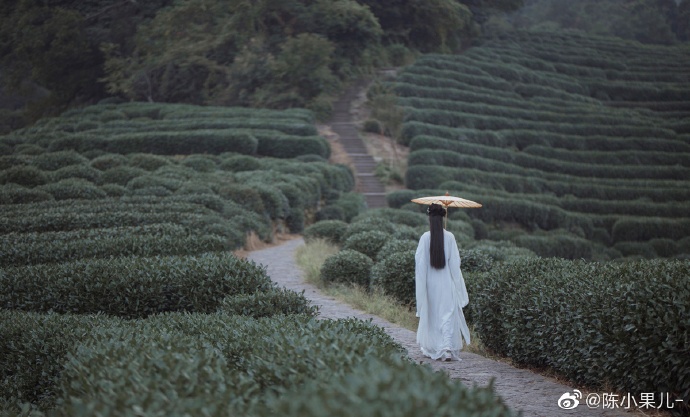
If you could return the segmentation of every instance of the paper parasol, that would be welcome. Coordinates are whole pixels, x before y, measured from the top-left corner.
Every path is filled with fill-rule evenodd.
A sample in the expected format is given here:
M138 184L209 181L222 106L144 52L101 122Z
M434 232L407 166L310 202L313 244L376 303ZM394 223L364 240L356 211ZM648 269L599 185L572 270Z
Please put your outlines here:
M443 196L434 196L417 198L410 201L415 203L429 205L434 204L438 204L444 206L444 208L452 207L463 208L478 208L482 207L482 205L473 201L464 199L459 197L451 196L447 193Z

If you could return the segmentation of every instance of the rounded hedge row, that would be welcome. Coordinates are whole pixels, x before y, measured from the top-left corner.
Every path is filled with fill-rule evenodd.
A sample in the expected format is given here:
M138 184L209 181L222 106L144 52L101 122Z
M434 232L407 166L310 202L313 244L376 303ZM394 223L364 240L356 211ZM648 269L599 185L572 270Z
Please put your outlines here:
M367 256L359 252L352 250L343 250L326 259L321 268L320 276L323 281L328 284L332 283L353 284L358 285L365 288L369 288L371 270L374 262Z
M415 250L404 250L394 252L381 260L375 265L372 271L372 284L382 288L385 294L390 295L404 305L410 307L414 306L416 298L415 287Z
M154 256L193 255L209 252L229 251L235 248L232 240L223 235L209 234L202 234L185 226L162 223L144 226L122 227L99 229L90 229L65 232L12 233L0 235L0 266L14 266L65 262L88 258L103 258L137 256L149 257Z
M269 290L273 285L262 267L227 254L214 254L208 253L197 256L167 257L126 257L86 260L63 263L3 268L0 272L0 309L29 311L86 314L102 313L125 318L139 318L166 311L215 312L225 297Z
M349 236L344 242L343 249L348 250L353 250L364 254L375 262L378 258L378 253L380 251L390 238L390 235L379 230L370 230L367 231L356 233Z
M322 220L306 228L303 233L304 237L307 242L314 239L325 239L335 244L340 244L347 228L348 224L343 221L337 220Z
M681 398L687 403L690 390L690 358L687 354L687 337L690 321L686 308L690 303L690 262L657 260L620 263L602 263L535 258L495 265L489 272L470 275L471 317L486 346L493 351L511 358L518 363L538 367L548 367L578 383L637 395L641 392L669 392L672 397ZM630 366L629 359L635 357L635 366Z

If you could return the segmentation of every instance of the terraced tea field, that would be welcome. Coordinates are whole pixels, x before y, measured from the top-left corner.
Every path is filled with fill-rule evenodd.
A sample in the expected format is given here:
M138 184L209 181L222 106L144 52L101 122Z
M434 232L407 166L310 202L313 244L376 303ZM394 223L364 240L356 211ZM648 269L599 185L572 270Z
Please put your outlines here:
M690 71L690 48L649 46L617 39L573 34L518 32L501 39L490 40L459 55L427 55L400 72L393 86L405 111L402 141L410 146L406 184L416 192L402 191L389 195L390 206L401 207L413 195L452 192L483 203L484 208L465 212L486 225L485 235L493 239L507 239L547 256L561 256L570 258L671 257L690 254Z

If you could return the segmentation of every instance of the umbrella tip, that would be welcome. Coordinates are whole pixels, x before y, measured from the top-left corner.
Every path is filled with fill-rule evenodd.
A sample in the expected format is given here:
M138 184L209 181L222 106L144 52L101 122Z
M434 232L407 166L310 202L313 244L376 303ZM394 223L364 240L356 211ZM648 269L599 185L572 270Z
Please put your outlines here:
M449 196L449 192L447 191L446 190L445 196Z

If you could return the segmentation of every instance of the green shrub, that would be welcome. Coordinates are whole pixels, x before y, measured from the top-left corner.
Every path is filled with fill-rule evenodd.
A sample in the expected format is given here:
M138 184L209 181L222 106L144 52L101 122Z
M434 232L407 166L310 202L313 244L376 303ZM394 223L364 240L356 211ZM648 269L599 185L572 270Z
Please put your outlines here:
M25 166L17 165L19 166L14 166L0 172L0 184L4 184L13 183L31 188L48 182L48 176L41 170L33 166Z
M247 185L233 184L229 184L221 187L218 191L218 195L224 198L232 201L245 209L256 213L263 214L265 210L261 196L257 189Z
M338 220L323 220L325 221L320 221L306 228L303 233L305 241L308 241L316 239L325 239L335 244L340 244L348 226L345 222Z
M272 230L270 224L266 223L265 218L258 214L251 212L242 211L237 215L231 217L229 225L246 235L247 234L253 232L257 234L262 241L269 242L272 238ZM215 223L215 219L211 219Z
M210 408L224 411L235 410L238 415L275 415L271 413L257 414L256 404L264 402L265 395L282 394L312 380L327 384L337 375L347 375L362 363L377 359L383 363L403 363L414 366L406 361L396 361L404 351L382 329L358 320L317 320L301 315L280 315L261 319L223 314L199 314L167 313L140 320L127 321L102 315L31 314L0 310L0 397L33 402L57 416L80 415L79 409L108 416L125 412L166 415L202 415ZM122 387L114 392L112 386ZM160 402L152 398L166 398ZM377 368L371 372L382 372Z
M483 240L469 243L466 249L478 251L487 256L494 262L498 262L511 261L519 259L538 256L534 252L526 248L518 247L511 241L504 240L500 241Z
M33 209L22 205L17 212L9 214L6 209L0 219L0 233L19 232L23 233L28 232L65 231L71 230L125 226L141 226L162 223L177 223L193 229L198 227L201 231L208 225L220 223L228 223L227 219L198 204L157 202L150 204L119 204L118 200L105 199L103 200L77 200L56 202L34 203L39 206ZM146 196L142 197L133 196L137 199L141 198L159 200L157 197Z
M99 187L106 193L107 197L121 197L128 193L128 189L122 185L114 184L104 184Z
M207 156L199 155L191 155L183 160L183 165L193 169L198 172L212 172L217 169L216 162L211 158Z
M264 270L256 265L227 254L206 254L198 256L166 257L147 258L131 257L87 260L63 263L4 268L0 277L0 308L28 311L88 314L101 312L110 315L127 318L137 318L168 311L189 311L210 313L216 310L226 296L251 293L269 289L272 285Z
M0 205L11 204L22 204L38 202L42 201L53 200L53 196L47 192L36 189L27 188L11 183L0 186Z
M396 229L392 235L393 239L408 240L412 241L416 243L421 235L418 230L412 227L403 225L396 225Z
M373 265L373 261L367 256L359 252L352 250L343 250L326 259L321 269L320 275L322 280L326 283L344 283L358 285L369 289L371 269Z
M389 234L376 230L372 230L354 234L346 238L343 245L343 249L350 249L362 253L374 261L378 260L378 253L382 248L391 238Z
M88 163L88 159L76 152L71 150L67 151L64 151L45 153L38 155L33 159L32 164L38 168L45 171L54 171L67 166Z
M43 147L33 144L19 144L14 149L14 154L19 155L41 155L46 151Z
M203 234L180 225L162 224L126 227L88 229L64 232L12 233L0 235L0 265L13 265L18 266L45 263L56 263L88 258L103 258L133 256L152 257L150 256L193 255L208 252L234 250L223 237L211 234Z
M491 269L494 260L488 255L479 250L465 249L460 249L461 269L465 272L485 272Z
M129 160L126 156L119 154L115 154L109 153L96 157L90 161L91 166L102 171L105 171L109 169L125 165L129 165Z
M419 415L420 410L434 410L434 416L455 416L459 415L471 417L489 415L500 417L509 417L515 415L501 401L497 401L492 390L492 384L481 388L477 387L469 388L464 385L426 367L416 366L403 360L395 360L391 365L373 358L364 362L350 373L338 376L329 382L311 381L283 395L271 397L267 404L259 406L258 416L280 415L287 417L325 417L329 416L348 417L357 417L363 414L384 417L411 417Z
M227 157L223 159L220 165L220 169L227 171L237 172L244 171L252 171L261 169L261 165L258 159L250 156L244 155L232 155L234 156Z
M686 219L666 219L665 218L623 218L616 221L612 229L612 237L615 242L624 241L645 241L657 238L667 238L675 240L680 239L686 236L690 235L690 220Z
M147 171L154 171L164 166L171 164L170 159L163 156L146 153L136 153L128 155L128 157L130 166L143 169Z
M299 233L303 232L305 224L305 218L304 209L297 207L290 209L286 218L285 219L286 226L287 226L290 233Z
M154 187L161 187L171 192L175 191L182 186L182 181L161 176L154 174L147 174L145 175L139 176L132 179L127 183L127 188L131 190L135 190Z
M175 202L185 202L200 205L221 214L225 214L226 207L227 205L225 200L214 194L187 194L179 195L175 195L164 199L164 201Z
M381 287L384 291L384 293L393 297L404 305L411 307L414 306L416 297L415 288L415 250L405 250L392 253L375 265L372 271L372 284Z
M180 195L194 195L192 194L201 195L211 195L216 196L216 194L209 186L202 182L188 181L183 183L180 187L176 189L175 194Z
M334 204L335 206L339 207L343 210L344 216L344 220L349 223L354 218L366 209L366 205L364 196L362 194L354 192L347 192L340 195L340 196Z
M296 160L301 162L310 163L328 163L328 160L323 157L319 155L313 154L304 154L306 155L301 155L294 158Z
M344 211L341 207L335 206L326 206L319 210L316 214L316 221L333 220L339 220L343 221L345 219L345 215Z
M319 307L310 305L310 301L303 296L305 295L283 288L280 289L276 288L265 292L257 292L252 294L238 295L225 298L219 308L219 311L231 315L242 315L257 318L279 315L303 314L311 316L316 316Z
M65 179L74 178L83 179L92 183L99 184L102 172L97 169L85 164L80 164L78 165L72 165L61 168L51 173L51 177L52 181L59 181Z
M579 238L575 236L562 234L543 235L527 235L525 234L512 239L517 245L528 249L543 257L558 257L568 259L590 259L592 256L592 243L585 239Z
M679 247L676 241L669 239L653 239L648 242L654 249L657 255L663 257L673 257L681 252Z
M417 240L396 239L395 238L386 242L381 249L378 254L378 260L377 264L391 255L397 252L417 251L418 244Z
M388 220L380 218L364 218L356 222L351 223L348 227L343 237L346 241L349 237L362 232L368 232L374 230L382 232L388 235L392 235L395 231L395 226Z
M621 253L624 257L639 257L648 259L657 258L658 255L654 247L650 243L646 242L631 242L626 241L622 242L618 242L614 244L613 248Z
M131 167L127 166L117 166L113 168L110 168L103 172L101 179L102 183L107 184L115 184L125 186L133 179L146 174L147 172L140 168Z
M382 219L385 221L393 223L397 225L405 225L413 227L424 226L429 226L428 217L421 212L417 213L388 208L381 209L369 210L361 214L352 220L353 224L362 220L369 219Z
M378 134L383 134L384 130L382 124L378 120L372 119L366 119L362 127L363 132L368 132Z
M74 179L70 178L36 187L37 190L51 194L55 200L78 199L84 199L89 200L105 198L106 194L102 189L83 179Z
M330 154L330 147L327 141L323 138L319 136L307 137L289 137L271 136L267 135L265 136L258 136L258 145L257 152L259 155L279 158L294 158L301 155L318 155L325 159L329 158Z
M472 275L471 309L475 328L488 348L523 365L550 368L576 383L630 393L635 396L642 392L670 392L672 397L681 398L687 403L690 386L690 358L686 353L686 337L690 322L686 309L690 302L690 263L686 261L647 260L621 263L616 262L606 263L533 258L509 263L497 264L487 273ZM636 357L636 366L631 366L626 360L631 357Z
M130 191L132 195L137 196L148 196L163 197L167 197L173 195L173 191L170 190L162 186L158 185L159 186L145 186Z
M220 154L226 152L234 152L251 155L256 153L258 141L252 134L241 132L235 129L227 129L209 130L200 129L193 131L165 132L139 132L116 135L109 137L101 144L96 142L80 144L82 148L104 147L108 152L131 153L137 152L163 155L183 155L207 153L214 154Z
M0 157L0 171L3 171L9 168L16 166L24 166L28 164L28 162L26 158L15 155L4 155Z

